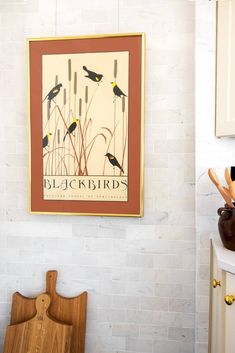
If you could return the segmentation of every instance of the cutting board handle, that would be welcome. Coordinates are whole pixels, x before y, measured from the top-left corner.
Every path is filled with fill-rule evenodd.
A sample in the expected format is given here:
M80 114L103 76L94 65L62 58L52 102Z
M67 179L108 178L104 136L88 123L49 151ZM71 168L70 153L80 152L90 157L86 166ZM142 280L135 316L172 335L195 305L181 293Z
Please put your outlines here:
M37 312L37 316L36 316L40 321L45 316L50 305L51 300L49 295L47 294L40 294L36 299L36 304L35 302Z
M48 271L46 275L46 292L51 293L55 293L56 291L56 285L58 272L55 270L50 270L52 271Z

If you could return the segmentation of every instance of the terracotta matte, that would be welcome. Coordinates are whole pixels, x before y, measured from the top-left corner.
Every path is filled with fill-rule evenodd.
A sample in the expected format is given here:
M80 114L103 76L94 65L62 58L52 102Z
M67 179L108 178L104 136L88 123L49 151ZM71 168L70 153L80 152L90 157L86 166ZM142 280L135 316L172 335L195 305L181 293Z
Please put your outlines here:
M31 41L29 45L30 77L30 118L31 138L30 142L31 148L31 212L38 212L86 213L109 214L140 214L140 207L141 167L140 157L141 153L141 90L142 84L141 80L142 62L142 36L123 37L61 40L53 40ZM116 51L125 51L129 51L129 119L129 148L128 171L128 202L94 201L71 201L43 200L43 161L41 143L42 119L42 54L61 54L105 52Z

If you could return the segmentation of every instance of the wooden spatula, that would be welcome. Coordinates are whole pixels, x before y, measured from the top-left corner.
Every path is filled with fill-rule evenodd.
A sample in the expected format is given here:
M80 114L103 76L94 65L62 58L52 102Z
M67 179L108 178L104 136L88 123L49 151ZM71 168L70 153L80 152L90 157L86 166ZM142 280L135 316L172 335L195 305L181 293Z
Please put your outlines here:
M72 331L72 326L57 321L50 318L47 313L48 308L51 300L49 294L40 294L36 300L36 316L30 320L16 325L9 325L6 332L4 347L4 353L70 353L70 346Z
M229 206L233 208L234 206L232 202L232 199L227 190L222 185L217 177L217 176L213 169L211 167L208 171L208 174L211 180L217 188L224 200Z

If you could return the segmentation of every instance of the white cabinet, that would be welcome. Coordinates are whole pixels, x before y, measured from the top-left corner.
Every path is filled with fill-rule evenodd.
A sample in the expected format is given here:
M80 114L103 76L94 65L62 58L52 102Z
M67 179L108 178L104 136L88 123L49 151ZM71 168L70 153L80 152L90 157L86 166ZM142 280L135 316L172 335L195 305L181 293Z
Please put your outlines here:
M217 58L216 81L216 136L220 137L223 136L235 136L235 106L234 102L235 90L235 43L234 39L235 35L235 0L230 0L226 1L217 1Z
M210 297L210 316L209 339L209 353L235 353L235 253L224 248L220 241L215 241L213 240L211 244L211 274L210 278L211 282Z

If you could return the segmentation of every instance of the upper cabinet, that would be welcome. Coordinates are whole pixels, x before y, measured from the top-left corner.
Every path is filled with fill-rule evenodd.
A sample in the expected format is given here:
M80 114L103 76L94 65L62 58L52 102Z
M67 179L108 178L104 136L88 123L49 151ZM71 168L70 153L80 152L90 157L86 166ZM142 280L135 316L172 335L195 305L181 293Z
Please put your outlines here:
M235 1L231 0L226 1L217 1L217 57L216 90L216 137L229 136L235 136L235 39Z

